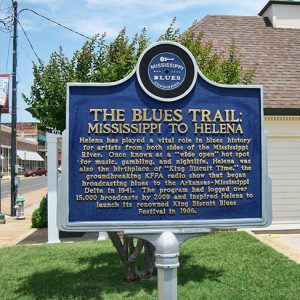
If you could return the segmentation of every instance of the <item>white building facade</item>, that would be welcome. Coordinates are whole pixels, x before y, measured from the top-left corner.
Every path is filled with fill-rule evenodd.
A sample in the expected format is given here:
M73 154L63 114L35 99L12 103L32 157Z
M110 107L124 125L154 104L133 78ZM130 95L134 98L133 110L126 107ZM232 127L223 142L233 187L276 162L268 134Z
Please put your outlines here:
M196 33L204 32L203 41L211 41L214 47L220 50L227 50L234 40L241 58L241 62L244 67L257 66L255 75L252 84L263 84L264 94L264 105L265 127L268 137L269 167L269 175L272 179L273 219L273 228L300 229L300 1L269 1L257 16L231 16L209 15L205 17L193 26L192 30Z

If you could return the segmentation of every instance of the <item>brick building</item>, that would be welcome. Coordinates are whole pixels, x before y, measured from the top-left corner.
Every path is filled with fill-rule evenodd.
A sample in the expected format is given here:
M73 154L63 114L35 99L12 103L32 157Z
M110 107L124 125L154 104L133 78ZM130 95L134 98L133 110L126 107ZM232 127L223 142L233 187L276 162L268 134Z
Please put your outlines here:
M17 126L17 162L19 173L22 173L24 170L37 168L38 167L44 167L45 165L46 149L45 140L40 143L44 144L43 151L39 152L38 132L33 125L29 126L30 123L24 123L28 125L19 124ZM0 167L1 174L9 175L10 171L11 147L11 129L10 124L1 124L1 148L0 152L1 156L1 169Z

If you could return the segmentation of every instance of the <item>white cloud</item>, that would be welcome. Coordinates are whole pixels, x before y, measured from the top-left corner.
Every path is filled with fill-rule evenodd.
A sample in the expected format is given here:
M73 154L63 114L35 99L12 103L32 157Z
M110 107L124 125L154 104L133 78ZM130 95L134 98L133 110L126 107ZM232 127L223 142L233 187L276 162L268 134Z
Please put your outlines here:
M234 0L229 0L221 2L218 0L176 0L172 1L162 0L152 0L148 1L142 0L83 0L85 4L82 6L87 8L91 15L86 21L80 21L80 26L77 25L77 29L89 34L97 32L102 32L106 31L108 35L115 36L124 25L130 28L136 28L135 31L139 31L142 27L146 27L148 31L159 34L163 33L166 29L174 16L179 16L175 25L183 30L193 22L196 18L200 20L204 14L225 14L256 15L266 4L267 0L246 1ZM199 15L194 13L199 11ZM191 20L188 21L190 15Z
M77 20L73 22L68 22L68 26L78 31L83 34L90 36L92 36L99 33L101 34L105 32L108 38L109 37L115 37L118 33L120 30L120 26L119 28L116 24L116 20L113 18L105 18L105 21L96 17L91 17L93 18Z
M167 13L179 11L196 6L202 5L201 1L194 0L180 1L174 1L170 4L167 0L154 0L150 1L136 0L113 0L109 1L97 0L85 0L89 8L95 7L105 9L110 9L113 11L118 11L121 15L128 14L128 17L138 18L140 17L147 18Z
M116 7L120 8L125 9L130 7L131 10L143 10L147 13L154 14L152 13L161 14L166 11L170 12L174 12L195 7L215 5L226 7L236 7L241 9L245 8L252 9L262 8L268 2L265 0L248 1L232 0L228 0L222 3L218 0L196 0L174 1L170 2L165 0L153 0L149 1L139 0L112 0L108 1L104 0L85 0L89 7ZM152 11L148 11L151 7Z
M168 17L160 19L160 22L154 22L148 25L147 28L148 30L153 31L158 33L159 35L164 33L171 23L173 19L173 17L167 18ZM180 20L176 19L175 28L183 29L183 24L181 24ZM191 20L190 25L192 22Z
M204 10L204 7L206 13L214 14L218 7L218 13L232 13L244 15L255 15L263 8L267 1L265 0L248 1L232 0L228 0L221 3L217 0L182 0L178 1L154 0L149 1L141 0L84 0L87 6L91 11L93 10L106 15L103 19L103 24L105 24L106 17L112 15L121 19L122 19L123 24L140 24L147 27L147 23L151 22L151 27L159 29L166 28L161 22L165 23L166 16L170 19L168 23L170 22L171 18L184 12L188 13L199 11L199 18ZM157 18L161 18L156 20L153 18Z
M27 18L21 18L20 21L25 31L36 31L41 29L42 27L41 25L37 26L35 22L31 18L30 20L27 16Z
M20 3L24 3L37 4L46 5L50 7L56 6L61 4L65 1L61 0L21 0L17 1Z
M44 11L50 11L52 14L58 11L59 11L66 1L62 0L19 0L18 3L23 5L19 6L19 9L26 8L33 8L34 6L34 10L42 8L42 7L45 8Z
M165 30L174 16L185 14L185 23L187 23L188 17L192 12L194 15L190 21L191 24L195 18L200 19L205 14L209 13L213 15L218 7L218 13L222 13L222 9L224 9L224 13L233 12L237 14L250 14L255 15L265 4L266 0L247 1L229 0L222 2L215 0L176 0L171 2L166 0L150 0L152 1L139 0L73 0L71 4L69 0L18 0L25 6L34 7L35 10L42 9L41 13L48 16L57 21L78 31L90 36L96 33L101 33L106 32L109 37L114 37L124 25L130 28L137 28L133 31L139 31L142 27L146 27L149 31L155 31L159 34ZM31 26L30 17L26 16L26 29L33 30L40 28ZM195 14L199 10L199 17ZM46 27L54 24L45 24ZM178 21L176 26L180 27Z

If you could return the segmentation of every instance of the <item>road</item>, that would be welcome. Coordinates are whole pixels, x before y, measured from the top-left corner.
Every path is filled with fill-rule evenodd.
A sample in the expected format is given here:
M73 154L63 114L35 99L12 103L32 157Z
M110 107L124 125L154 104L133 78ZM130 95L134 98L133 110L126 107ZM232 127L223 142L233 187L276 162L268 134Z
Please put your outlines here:
M36 190L44 188L47 186L47 176L35 176L37 177L33 177L21 178L19 188L17 193L22 194ZM10 188L11 188L10 184L10 180L2 180L1 183L1 199L3 199L7 197L10 197Z

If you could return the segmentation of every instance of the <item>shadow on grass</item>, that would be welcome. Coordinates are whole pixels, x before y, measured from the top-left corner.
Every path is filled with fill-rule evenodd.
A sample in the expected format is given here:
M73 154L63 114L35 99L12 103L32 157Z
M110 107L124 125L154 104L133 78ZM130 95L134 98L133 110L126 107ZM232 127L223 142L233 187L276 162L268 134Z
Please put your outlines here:
M89 233L81 232L64 232L60 231L59 233L59 237L62 242L66 242L70 241L74 242L95 241L97 240L99 233L95 232L87 232ZM18 243L19 245L28 244L38 244L47 243L48 239L48 229L46 228L39 228L28 236L22 240Z
M178 274L179 280L178 278L178 282L180 285L184 285L187 283L192 281L200 283L200 282L204 280L208 280L217 282L221 281L218 279L223 275L224 271L224 270L217 269L219 270L211 269L207 268L206 266L196 265L188 265L188 261L190 260L190 255L188 255L184 254L180 256L180 266Z
M22 278L16 293L20 298L27 296L32 299L104 299L104 294L108 295L115 293L124 293L124 298L136 295L141 291L150 295L156 288L156 281L146 281L134 283L125 283L122 279L122 266L120 261L115 252L106 252L101 254L87 257L83 257L71 262L73 264L69 269L64 262L62 267L53 265L53 268L45 271L36 271ZM78 262L78 268L75 266Z
M110 252L88 257L83 257L78 259L78 268L69 269L53 266L52 270L34 272L34 273L21 279L22 280L16 292L20 298L26 296L32 299L75 299L104 299L102 295L117 294L122 295L120 299L125 298L130 299L142 292L143 295L147 294L153 297L153 293L157 288L156 279L145 281L130 283L125 283L122 279L122 265L116 253ZM184 266L189 257L185 254L181 259L180 277L179 284L183 285L190 281L202 282L205 278L217 282L223 271L213 270L208 269L203 266Z

